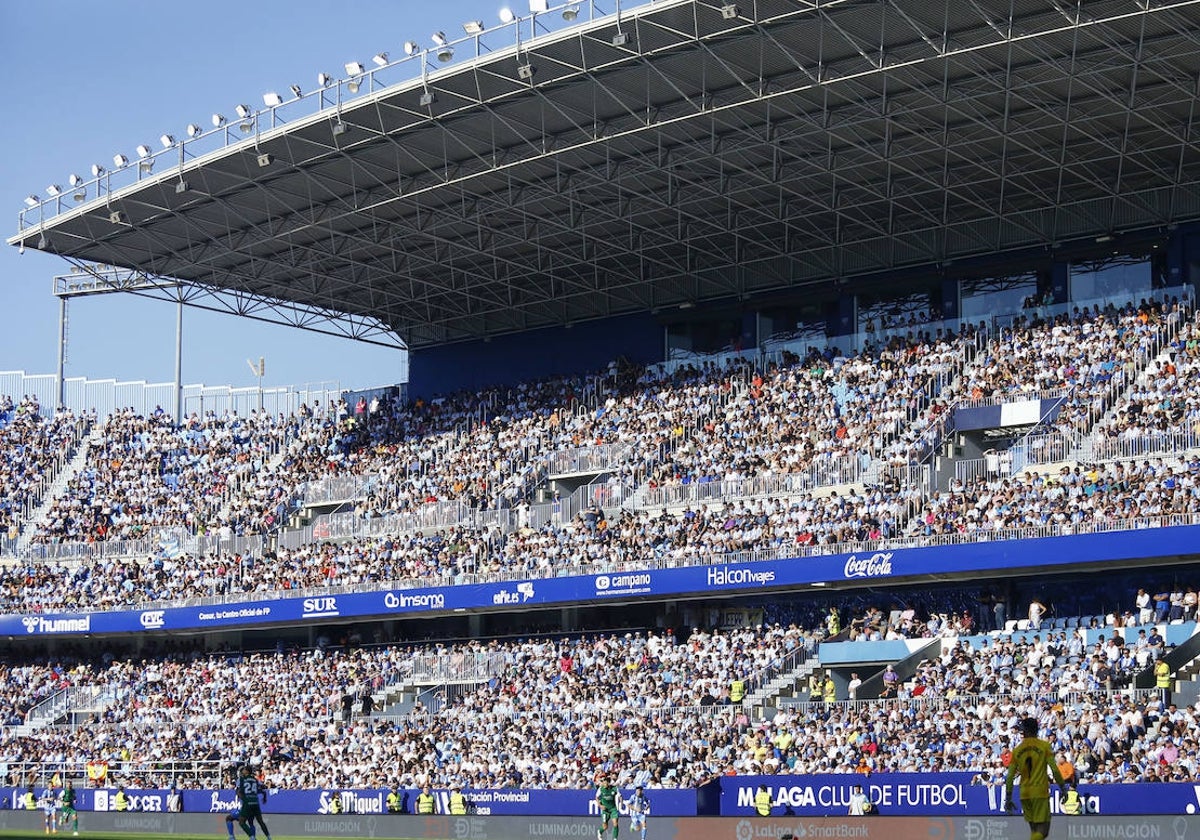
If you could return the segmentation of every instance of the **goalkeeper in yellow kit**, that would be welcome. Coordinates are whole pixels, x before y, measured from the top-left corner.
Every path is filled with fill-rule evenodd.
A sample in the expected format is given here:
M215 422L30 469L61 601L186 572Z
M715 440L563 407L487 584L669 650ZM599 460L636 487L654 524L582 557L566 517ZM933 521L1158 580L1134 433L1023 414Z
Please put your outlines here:
M1065 789L1065 782L1057 766L1051 746L1048 742L1037 737L1037 721L1033 718L1024 718L1019 725L1024 739L1013 751L1005 782L1005 806L1007 811L1013 811L1012 789L1016 778L1020 776L1020 794L1022 815L1030 827L1030 840L1045 840L1049 832L1051 819L1050 812L1049 769L1060 789Z

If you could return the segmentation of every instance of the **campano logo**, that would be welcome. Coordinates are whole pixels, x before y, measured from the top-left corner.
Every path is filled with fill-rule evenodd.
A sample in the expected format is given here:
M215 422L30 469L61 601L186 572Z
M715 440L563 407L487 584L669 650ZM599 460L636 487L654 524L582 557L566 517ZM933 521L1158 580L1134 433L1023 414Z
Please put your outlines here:
M611 585L610 577L606 575L596 576L595 583L595 587L597 591L607 590Z
M165 622L164 617L166 611L159 610L155 611L145 611L140 614L139 619L140 623L144 628L151 629L155 629L163 627Z

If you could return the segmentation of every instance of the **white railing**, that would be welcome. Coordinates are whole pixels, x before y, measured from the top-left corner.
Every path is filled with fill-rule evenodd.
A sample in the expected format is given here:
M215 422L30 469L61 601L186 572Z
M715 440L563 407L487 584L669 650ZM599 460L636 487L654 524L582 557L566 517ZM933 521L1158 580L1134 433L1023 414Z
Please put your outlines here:
M411 684L438 685L459 682L477 683L486 681L502 673L505 666L505 654L485 651L474 652L468 651L452 651L444 654L430 653L419 653L412 657L411 669L405 677L405 681Z
M328 476L307 482L301 489L299 495L305 505L327 504L337 502L345 502L365 498L377 484L379 478L375 473L364 475L338 475Z
M615 468L627 459L633 449L629 443L614 443L554 451L545 458L549 476L557 476L571 474L601 472Z

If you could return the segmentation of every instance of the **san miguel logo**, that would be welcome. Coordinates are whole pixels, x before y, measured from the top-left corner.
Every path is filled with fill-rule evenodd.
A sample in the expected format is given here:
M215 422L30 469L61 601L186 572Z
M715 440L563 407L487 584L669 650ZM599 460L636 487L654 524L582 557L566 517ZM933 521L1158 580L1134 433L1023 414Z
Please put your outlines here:
M851 555L847 560L844 567L844 577L848 579L856 578L882 577L891 575L893 571L891 561L894 552L878 552L867 558L860 559L855 555Z

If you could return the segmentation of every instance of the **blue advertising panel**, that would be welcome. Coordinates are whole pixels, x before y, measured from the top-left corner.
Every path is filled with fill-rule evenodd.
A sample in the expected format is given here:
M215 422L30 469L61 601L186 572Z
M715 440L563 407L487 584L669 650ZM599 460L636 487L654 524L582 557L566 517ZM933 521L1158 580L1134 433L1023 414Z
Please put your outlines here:
M479 815L598 816L594 790L500 789L467 789L462 791L472 806L472 813ZM264 814L334 814L333 800L340 800L342 814L385 814L388 790L383 789L271 791L263 806ZM185 790L180 792L183 812L225 814L237 808L235 791L229 790ZM653 814L660 816L697 816L697 797L694 789L652 790L647 792ZM77 788L77 809L81 811L115 811L116 788ZM144 813L166 812L168 791L160 789L140 790L126 789L133 809ZM0 788L5 808L20 809L24 788ZM400 789L402 813L414 813L418 789ZM434 789L439 814L449 813L449 790ZM633 790L621 791L623 799L631 797ZM36 787L34 796L40 796L44 788Z
M755 814L753 801L760 785L766 785L772 801L772 816L842 816L847 814L853 787L859 783L882 815L945 816L982 816L1004 814L1004 785L974 784L975 774L947 772L943 773L895 773L864 776L857 774L818 774L787 776L738 776L720 778L720 816L741 816ZM1083 783L1079 787L1085 813L1119 815L1158 814L1195 814L1200 806L1200 786L1188 783L1092 784ZM1059 792L1052 787L1051 813L1061 814ZM1019 786L1013 793L1019 803Z
M89 613L52 613L0 616L0 635L25 636L130 633L143 630L190 631L312 622L331 619L405 617L453 611L476 611L602 601L612 599L652 599L694 594L762 591L836 581L882 582L914 579L929 575L1057 567L1085 561L1096 563L1188 555L1200 544L1200 525L1021 540L1004 540L935 547L899 548L867 554L831 554L792 559L635 571L497 583L280 598L235 604Z

